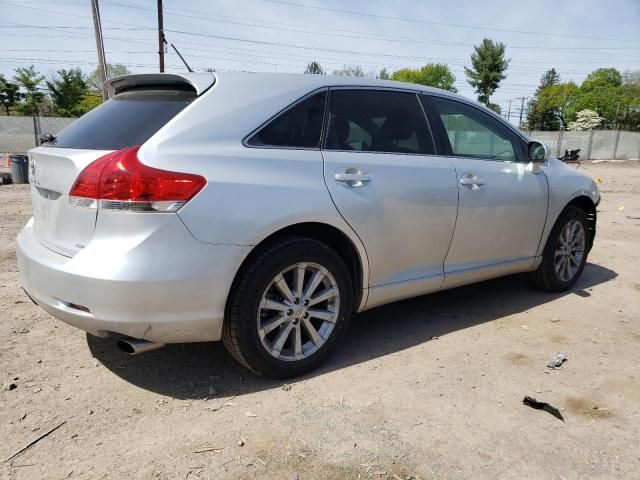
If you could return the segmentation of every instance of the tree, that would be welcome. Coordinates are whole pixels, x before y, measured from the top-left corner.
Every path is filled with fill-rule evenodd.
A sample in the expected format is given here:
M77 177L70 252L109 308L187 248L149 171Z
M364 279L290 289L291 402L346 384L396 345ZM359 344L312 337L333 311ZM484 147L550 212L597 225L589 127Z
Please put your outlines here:
M640 70L636 71L626 71L623 75L622 91L624 102L621 106L617 120L618 125L622 126L626 129L632 129L636 130L640 129Z
M418 69L413 69L405 68L394 72L391 76L392 80L414 83L422 85L429 86L455 92L457 91L454 85L456 78L446 64L433 63L429 63Z
M326 73L325 72L319 63L315 61L311 61L307 66L304 72L304 74L316 74L323 75Z
M356 65L350 66L344 65L342 69L337 70L333 70L332 75L344 76L365 77L365 74L361 66Z
M553 110L546 110L542 109L539 100L540 97L546 88L556 85L560 83L560 76L553 67L541 77L540 82L533 99L528 104L527 125L530 130L559 130L559 121L556 114Z
M381 69L377 77L379 79L385 80L389 80L391 77L386 67L385 67Z
M20 112L26 115L39 115L39 105L44 101L45 97L43 92L39 90L44 77L39 74L35 69L33 65L29 67L24 67L16 68L13 79L25 92L22 96L24 100L18 107Z
M66 117L76 116L80 114L79 107L85 96L88 92L88 88L83 74L79 68L67 70L63 69L58 71L56 75L50 81L46 81L54 106L56 113L61 116Z
M594 110L602 117L604 125L611 127L615 124L619 115L626 107L627 102L623 95L622 80L622 76L619 71L613 68L600 68L589 74L580 86L580 95L576 102L576 106L575 111L586 110Z
M102 96L94 93L89 92L85 94L80 102L74 110L76 115L81 116L98 106L102 103Z
M123 75L126 75L131 73L127 66L122 64L114 64L106 63L106 77L107 79ZM94 91L101 91L102 87L100 79L100 75L98 69L97 69L87 77L86 82L89 88Z
M506 78L505 72L508 67L510 60L505 59L505 44L500 42L494 42L486 37L479 46L475 46L471 58L472 68L465 67L465 72L469 84L474 88L480 102L489 107L491 103L489 99L499 86L500 82Z
M559 74L554 67L545 72L542 76L540 80L540 84L536 90L536 94L538 94L547 87L559 84L561 79Z
M10 108L14 107L18 103L21 98L21 94L19 91L19 85L16 84L9 81L0 73L0 102L6 110L6 114L10 116Z
M570 120L575 116L575 107L579 94L579 87L573 82L568 82L549 86L543 89L540 93L537 99L537 107L541 111L546 112L549 116L557 121L562 128L566 129Z
M592 110L585 109L577 113L576 119L574 122L570 122L568 126L568 130L573 131L580 131L591 130L600 125L603 119L598 115L598 113Z

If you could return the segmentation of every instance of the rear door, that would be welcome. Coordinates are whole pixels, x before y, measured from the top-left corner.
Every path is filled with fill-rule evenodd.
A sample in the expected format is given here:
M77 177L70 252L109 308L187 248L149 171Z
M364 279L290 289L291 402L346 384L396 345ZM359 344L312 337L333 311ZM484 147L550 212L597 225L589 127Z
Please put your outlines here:
M29 153L30 180L32 187L32 202L34 214L34 233L39 242L51 250L66 256L73 256L91 240L95 228L97 209L78 208L70 203L68 194L80 172L93 161L112 151L142 144L194 99L196 95L194 89L165 86L160 89L156 87L139 87L120 93L74 122L58 134L54 141L33 149Z
M325 180L333 200L341 214L360 237L367 251L370 264L370 285L374 287L428 278L433 278L432 284L422 282L429 289L439 288L443 272L443 262L454 228L458 200L455 172L449 160L435 154L433 140L416 93L386 90L348 89L332 89L330 93L330 102L327 136L323 149Z
M445 263L445 274L483 267L499 266L509 262L531 260L535 257L546 219L548 200L548 184L544 173L534 173L528 164L523 141L510 129L479 108L448 98L429 96L425 106L430 112L434 129L438 134L456 170L459 195L458 214L455 231Z

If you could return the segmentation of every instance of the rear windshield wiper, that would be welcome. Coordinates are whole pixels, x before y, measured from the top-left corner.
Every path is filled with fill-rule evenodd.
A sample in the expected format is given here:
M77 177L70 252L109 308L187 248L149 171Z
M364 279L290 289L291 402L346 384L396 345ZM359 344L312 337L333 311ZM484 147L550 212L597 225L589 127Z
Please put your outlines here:
M56 136L55 136L48 132L41 134L39 138L41 144L54 142L56 140Z

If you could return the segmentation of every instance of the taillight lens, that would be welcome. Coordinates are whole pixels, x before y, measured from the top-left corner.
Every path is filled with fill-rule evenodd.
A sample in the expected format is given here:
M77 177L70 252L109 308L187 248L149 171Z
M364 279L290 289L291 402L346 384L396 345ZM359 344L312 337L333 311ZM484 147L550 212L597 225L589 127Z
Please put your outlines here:
M75 206L106 209L151 212L175 212L200 191L206 184L205 178L197 175L163 170L144 165L139 160L137 154L140 147L136 146L111 153L99 158L82 170L69 193L70 203Z

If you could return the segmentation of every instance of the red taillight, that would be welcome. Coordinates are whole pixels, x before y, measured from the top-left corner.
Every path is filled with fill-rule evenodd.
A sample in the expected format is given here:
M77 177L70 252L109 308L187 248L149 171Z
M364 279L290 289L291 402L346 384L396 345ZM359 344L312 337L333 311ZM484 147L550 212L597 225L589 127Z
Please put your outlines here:
M176 211L200 191L207 182L202 176L158 169L142 164L136 155L140 147L136 146L111 153L99 158L90 164L80 173L69 194L71 203L77 206L97 206L97 202L91 202L83 199L97 200L103 208L142 211Z

